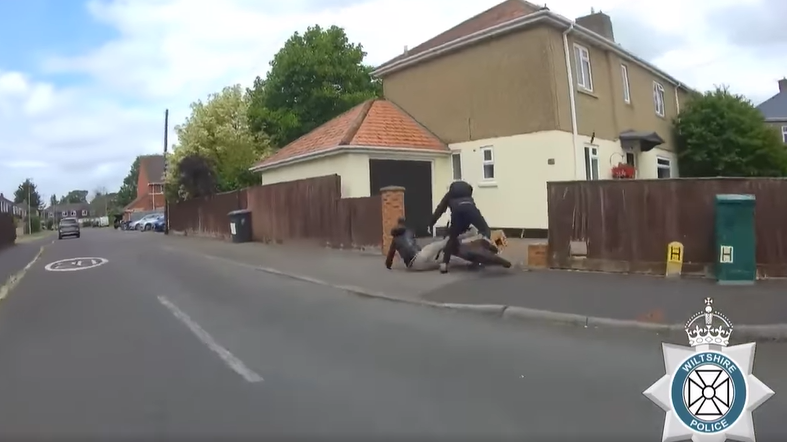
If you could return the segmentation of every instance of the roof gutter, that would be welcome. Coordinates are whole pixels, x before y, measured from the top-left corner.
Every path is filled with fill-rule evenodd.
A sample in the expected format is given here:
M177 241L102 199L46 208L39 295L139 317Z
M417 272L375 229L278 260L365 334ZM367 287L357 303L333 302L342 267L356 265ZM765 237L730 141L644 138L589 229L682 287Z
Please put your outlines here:
M634 62L654 74L667 80L675 86L688 91L693 91L678 80L651 64L620 47L619 45L592 31L579 25L575 25L573 20L547 10L542 10L474 33L438 46L418 54L408 57L386 66L382 66L371 72L375 76L381 76L461 48L483 40L511 32L542 21L548 21L562 29L572 27L579 34L600 46L618 55L623 58Z
M372 155L376 155L388 153L401 154L407 154L414 157L431 158L452 155L449 150L442 151L403 147L382 147L360 146L337 146L329 149L305 154L292 157L266 164L253 166L249 170L253 172L260 172L312 160L337 155L343 153L364 153Z

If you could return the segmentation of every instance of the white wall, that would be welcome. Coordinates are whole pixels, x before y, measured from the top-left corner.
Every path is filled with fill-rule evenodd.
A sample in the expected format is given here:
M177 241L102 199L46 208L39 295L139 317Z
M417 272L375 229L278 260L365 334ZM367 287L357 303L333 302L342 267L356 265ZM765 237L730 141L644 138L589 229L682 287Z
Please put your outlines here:
M579 158L580 162L577 173L577 179L586 179L584 156L584 146L597 147L599 163L599 179L612 179L612 168L619 163L625 162L625 153L621 147L619 140L594 139L591 145L589 137L580 136L579 150L580 154ZM678 176L677 157L674 152L661 149L657 147L647 152L635 152L635 164L637 171L636 179L657 179L657 158L670 160L670 171L673 178Z
M574 179L574 160L572 154L571 134L559 131L547 131L537 133L451 144L450 149L461 154L462 179L474 186L474 198L491 227L512 228L524 227L533 228L547 228L546 182L551 181L565 181ZM494 180L483 180L482 151L483 146L492 146L494 159L495 175ZM445 190L450 183L449 179L443 186ZM440 222L445 223L445 216Z
M561 131L546 131L535 133L452 144L450 149L461 154L462 179L474 186L474 196L477 204L484 214L490 226L501 228L548 228L546 183L550 181L586 180L584 146L597 148L599 179L612 179L612 166L625 161L625 155L618 141L606 140L595 138L590 145L590 137L579 136L576 157L573 155L573 134ZM676 155L672 152L656 148L649 152L636 154L637 179L657 179L657 157L671 159L671 177L677 177L678 173ZM485 145L493 148L495 180L483 180L482 149ZM447 173L433 175L444 180L436 184L435 204L451 183L453 177L450 159ZM445 214L437 224L444 224L448 218Z
M337 174L341 176L341 189L343 198L369 196L369 179L368 156L363 154L344 153L289 165L262 172L262 185L272 184L328 175Z
M369 159L428 161L432 164L432 190L433 208L437 204L444 193L451 178L451 165L449 157L417 156L410 156L406 154L381 152L373 155L362 153L345 153L316 159L262 172L262 184L271 184L334 174L341 175L343 198L370 196L370 182Z

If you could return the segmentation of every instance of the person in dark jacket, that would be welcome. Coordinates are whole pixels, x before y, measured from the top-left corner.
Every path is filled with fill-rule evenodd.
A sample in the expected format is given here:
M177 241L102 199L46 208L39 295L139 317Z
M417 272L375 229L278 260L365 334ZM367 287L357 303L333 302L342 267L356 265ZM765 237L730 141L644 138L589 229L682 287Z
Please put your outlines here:
M417 244L414 232L406 227L404 218L399 218L398 225L391 230L392 240L385 261L386 268L391 269L394 257L397 252L409 270L419 271L432 270L439 267L439 256L444 250L447 240L441 240L428 244L422 248ZM484 256L482 252L485 244L479 245L472 232L467 235L468 244L461 242L456 256L470 262L485 258L489 261L489 256Z
M459 245L459 236L473 226L477 229L482 236L488 240L491 247L496 251L495 247L491 240L491 231L485 219L476 205L472 196L473 188L470 184L464 181L453 181L433 213L430 225L431 230L439 218L450 208L451 214L447 242L444 250L443 259L440 268L440 273L447 273L451 256L457 254Z

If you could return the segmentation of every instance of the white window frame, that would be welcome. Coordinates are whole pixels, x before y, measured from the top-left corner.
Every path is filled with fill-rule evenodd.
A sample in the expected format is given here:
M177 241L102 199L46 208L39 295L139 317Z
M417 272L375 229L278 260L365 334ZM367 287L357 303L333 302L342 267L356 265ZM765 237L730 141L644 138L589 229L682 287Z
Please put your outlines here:
M653 83L653 95L655 111L656 115L661 117L665 117L665 91L663 85L655 81Z
M71 217L76 217L77 215L77 214L76 210L72 210L70 213Z
M663 179L672 178L672 160L666 157L656 156L656 174L657 178ZM665 169L669 171L669 176L663 178L658 175L659 170L665 170ZM667 163L668 164L661 164L661 160Z
M628 70L627 65L621 63L621 76L623 84L623 99L625 103L630 104L631 102L630 84Z
M483 181L495 181L495 170L494 153L493 146L485 146L480 148L481 153L482 165L481 175ZM492 166L492 171L491 176L487 176L487 170L486 166ZM490 160L485 160L486 152L490 152Z
M576 82L578 87L590 92L593 91L592 67L588 48L575 43L574 45L574 56L576 67L576 71L577 77Z
M599 180L599 176L600 172L599 167L600 161L599 163L598 147L593 145L587 145L584 147L585 169L585 177L587 181Z
M62 217L68 217L68 213L69 215L68 211L62 211L61 214Z
M88 211L84 209L83 208L82 212L81 212L83 217L86 217L88 215Z
M454 181L458 180L462 180L462 171L461 156L461 152L452 152L451 157L452 178ZM457 164L458 162L458 170L456 169Z
M781 125L781 129L783 141L786 145L787 143L787 125L783 125L782 127Z

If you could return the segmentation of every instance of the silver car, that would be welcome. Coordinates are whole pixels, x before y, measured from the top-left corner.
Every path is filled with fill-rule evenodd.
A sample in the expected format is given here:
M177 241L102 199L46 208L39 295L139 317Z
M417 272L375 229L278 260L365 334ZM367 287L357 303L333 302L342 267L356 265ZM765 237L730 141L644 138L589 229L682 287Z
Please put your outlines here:
M160 212L146 215L138 220L130 223L128 229L131 230L136 230L138 231L147 230L146 227L148 224L152 224L157 217L161 216Z
M62 239L67 236L75 236L76 238L80 238L80 226L78 220L75 218L64 218L60 220L58 231L58 239Z

